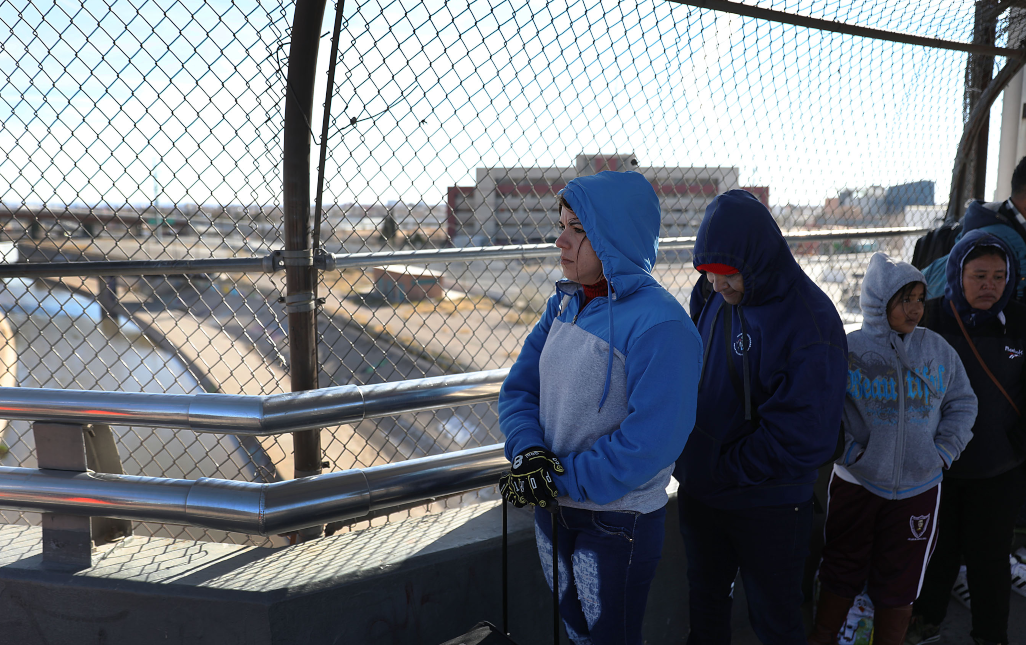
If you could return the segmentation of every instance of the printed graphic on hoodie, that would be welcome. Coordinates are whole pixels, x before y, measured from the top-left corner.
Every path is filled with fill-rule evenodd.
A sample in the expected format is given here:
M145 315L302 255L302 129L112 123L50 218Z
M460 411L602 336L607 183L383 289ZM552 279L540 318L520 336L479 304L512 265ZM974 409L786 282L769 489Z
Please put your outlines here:
M852 400L865 401L861 405L865 415L881 423L896 425L899 419L900 395L904 396L908 423L921 424L926 423L936 398L942 398L947 389L944 377L947 371L945 366L935 361L930 361L913 372L905 368L899 370L894 360L889 360L873 351L861 355L849 354L847 394Z

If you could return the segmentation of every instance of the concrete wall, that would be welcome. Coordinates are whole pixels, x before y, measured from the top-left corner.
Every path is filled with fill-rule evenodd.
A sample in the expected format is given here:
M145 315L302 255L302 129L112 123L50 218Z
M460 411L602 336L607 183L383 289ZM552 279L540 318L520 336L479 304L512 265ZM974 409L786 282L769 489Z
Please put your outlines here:
M72 574L46 570L41 563L41 533L37 527L10 525L0 527L0 642L24 645L100 644L163 645L291 645L352 644L434 645L458 636L482 619L501 625L501 509L492 502L275 549L134 536L94 554L92 568ZM551 596L544 582L533 541L532 516L516 510L510 514L510 633L520 645L551 643ZM687 632L686 571L675 500L670 501L663 559L651 593L645 623L645 642L653 644L683 643ZM942 638L953 645L971 645L969 612L952 599ZM733 644L752 645L758 642L748 624L743 589L736 585ZM1013 594L1009 630L1014 641L1026 634L1026 599Z
M376 643L432 645L457 636L482 619L501 625L501 508L492 502L278 549L267 549L136 536L96 554L91 569L73 574L47 571L40 565L40 532L36 527L4 526L0 530L0 641L31 645L118 643L289 645ZM534 544L531 514L510 509L510 633L519 644L551 642L551 597L542 576ZM677 530L676 504L671 502L664 558L650 600L644 632L648 643L680 643L685 637L687 596L682 544ZM735 642L754 642L742 616Z

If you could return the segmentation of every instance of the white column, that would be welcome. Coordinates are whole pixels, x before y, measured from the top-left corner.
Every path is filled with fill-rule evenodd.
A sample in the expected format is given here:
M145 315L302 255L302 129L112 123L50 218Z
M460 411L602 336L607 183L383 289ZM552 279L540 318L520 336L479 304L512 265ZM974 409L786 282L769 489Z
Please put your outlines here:
M998 157L997 179L993 199L999 201L1009 198L1011 178L1015 167L1026 153L1026 95L1023 80L1023 71L1020 71L1004 89ZM1012 8L1010 12L1010 24L1021 24L1021 20L1026 12L1018 8ZM1022 36L1021 32L1017 34L1010 33L1008 37L1009 46L1012 47Z

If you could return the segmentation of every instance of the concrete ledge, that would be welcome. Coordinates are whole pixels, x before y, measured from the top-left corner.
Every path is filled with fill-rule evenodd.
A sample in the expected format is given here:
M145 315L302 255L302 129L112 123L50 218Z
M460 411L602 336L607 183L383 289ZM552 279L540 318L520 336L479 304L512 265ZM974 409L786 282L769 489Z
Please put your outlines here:
M320 539L292 547L265 548L136 536L95 552L93 567L73 574L42 569L40 528L14 525L0 526L0 642L29 645L166 643L171 645L220 644L261 645L378 644L433 645L451 639L483 619L501 626L501 510L495 501ZM519 644L551 642L551 596L540 572L531 513L510 509L510 633ZM655 644L683 643L687 633L688 598L684 550L678 531L677 502L672 498L668 509L663 557L650 595L645 624L645 642ZM969 645L970 613L952 600L944 630L945 643ZM746 645L758 643L749 625L741 583L736 584L732 643ZM1013 594L1009 631L1014 642L1026 635L1026 598Z
M0 526L0 631L4 642L46 645L69 643L129 643L285 645L384 643L431 645L455 637L482 619L501 625L501 510L497 503L486 503L286 547L273 549L135 536L96 553L92 568L72 574L42 570L39 528L22 526ZM543 580L534 543L532 514L510 509L510 633L518 643L548 643L551 639L551 597ZM686 633L687 597L683 550L677 529L676 503L670 502L663 560L650 599L645 629L648 643L681 643ZM755 642L740 610L734 643Z

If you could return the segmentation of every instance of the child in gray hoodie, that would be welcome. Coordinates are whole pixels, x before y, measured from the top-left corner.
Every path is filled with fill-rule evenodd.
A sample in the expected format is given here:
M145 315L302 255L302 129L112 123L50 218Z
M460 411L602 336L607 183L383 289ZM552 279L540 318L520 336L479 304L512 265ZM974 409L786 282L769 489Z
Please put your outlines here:
M924 275L906 262L896 262L882 252L871 258L862 286L860 302L864 316L862 328L848 335L849 369L843 420L846 439L845 452L835 465L830 482L824 545L819 573L821 588L815 624L808 643L833 644L855 596L865 587L875 607L874 645L901 645L935 540L942 473L959 455L972 436L971 430L977 414L977 401L957 352L938 334L917 326L923 315L925 294Z

